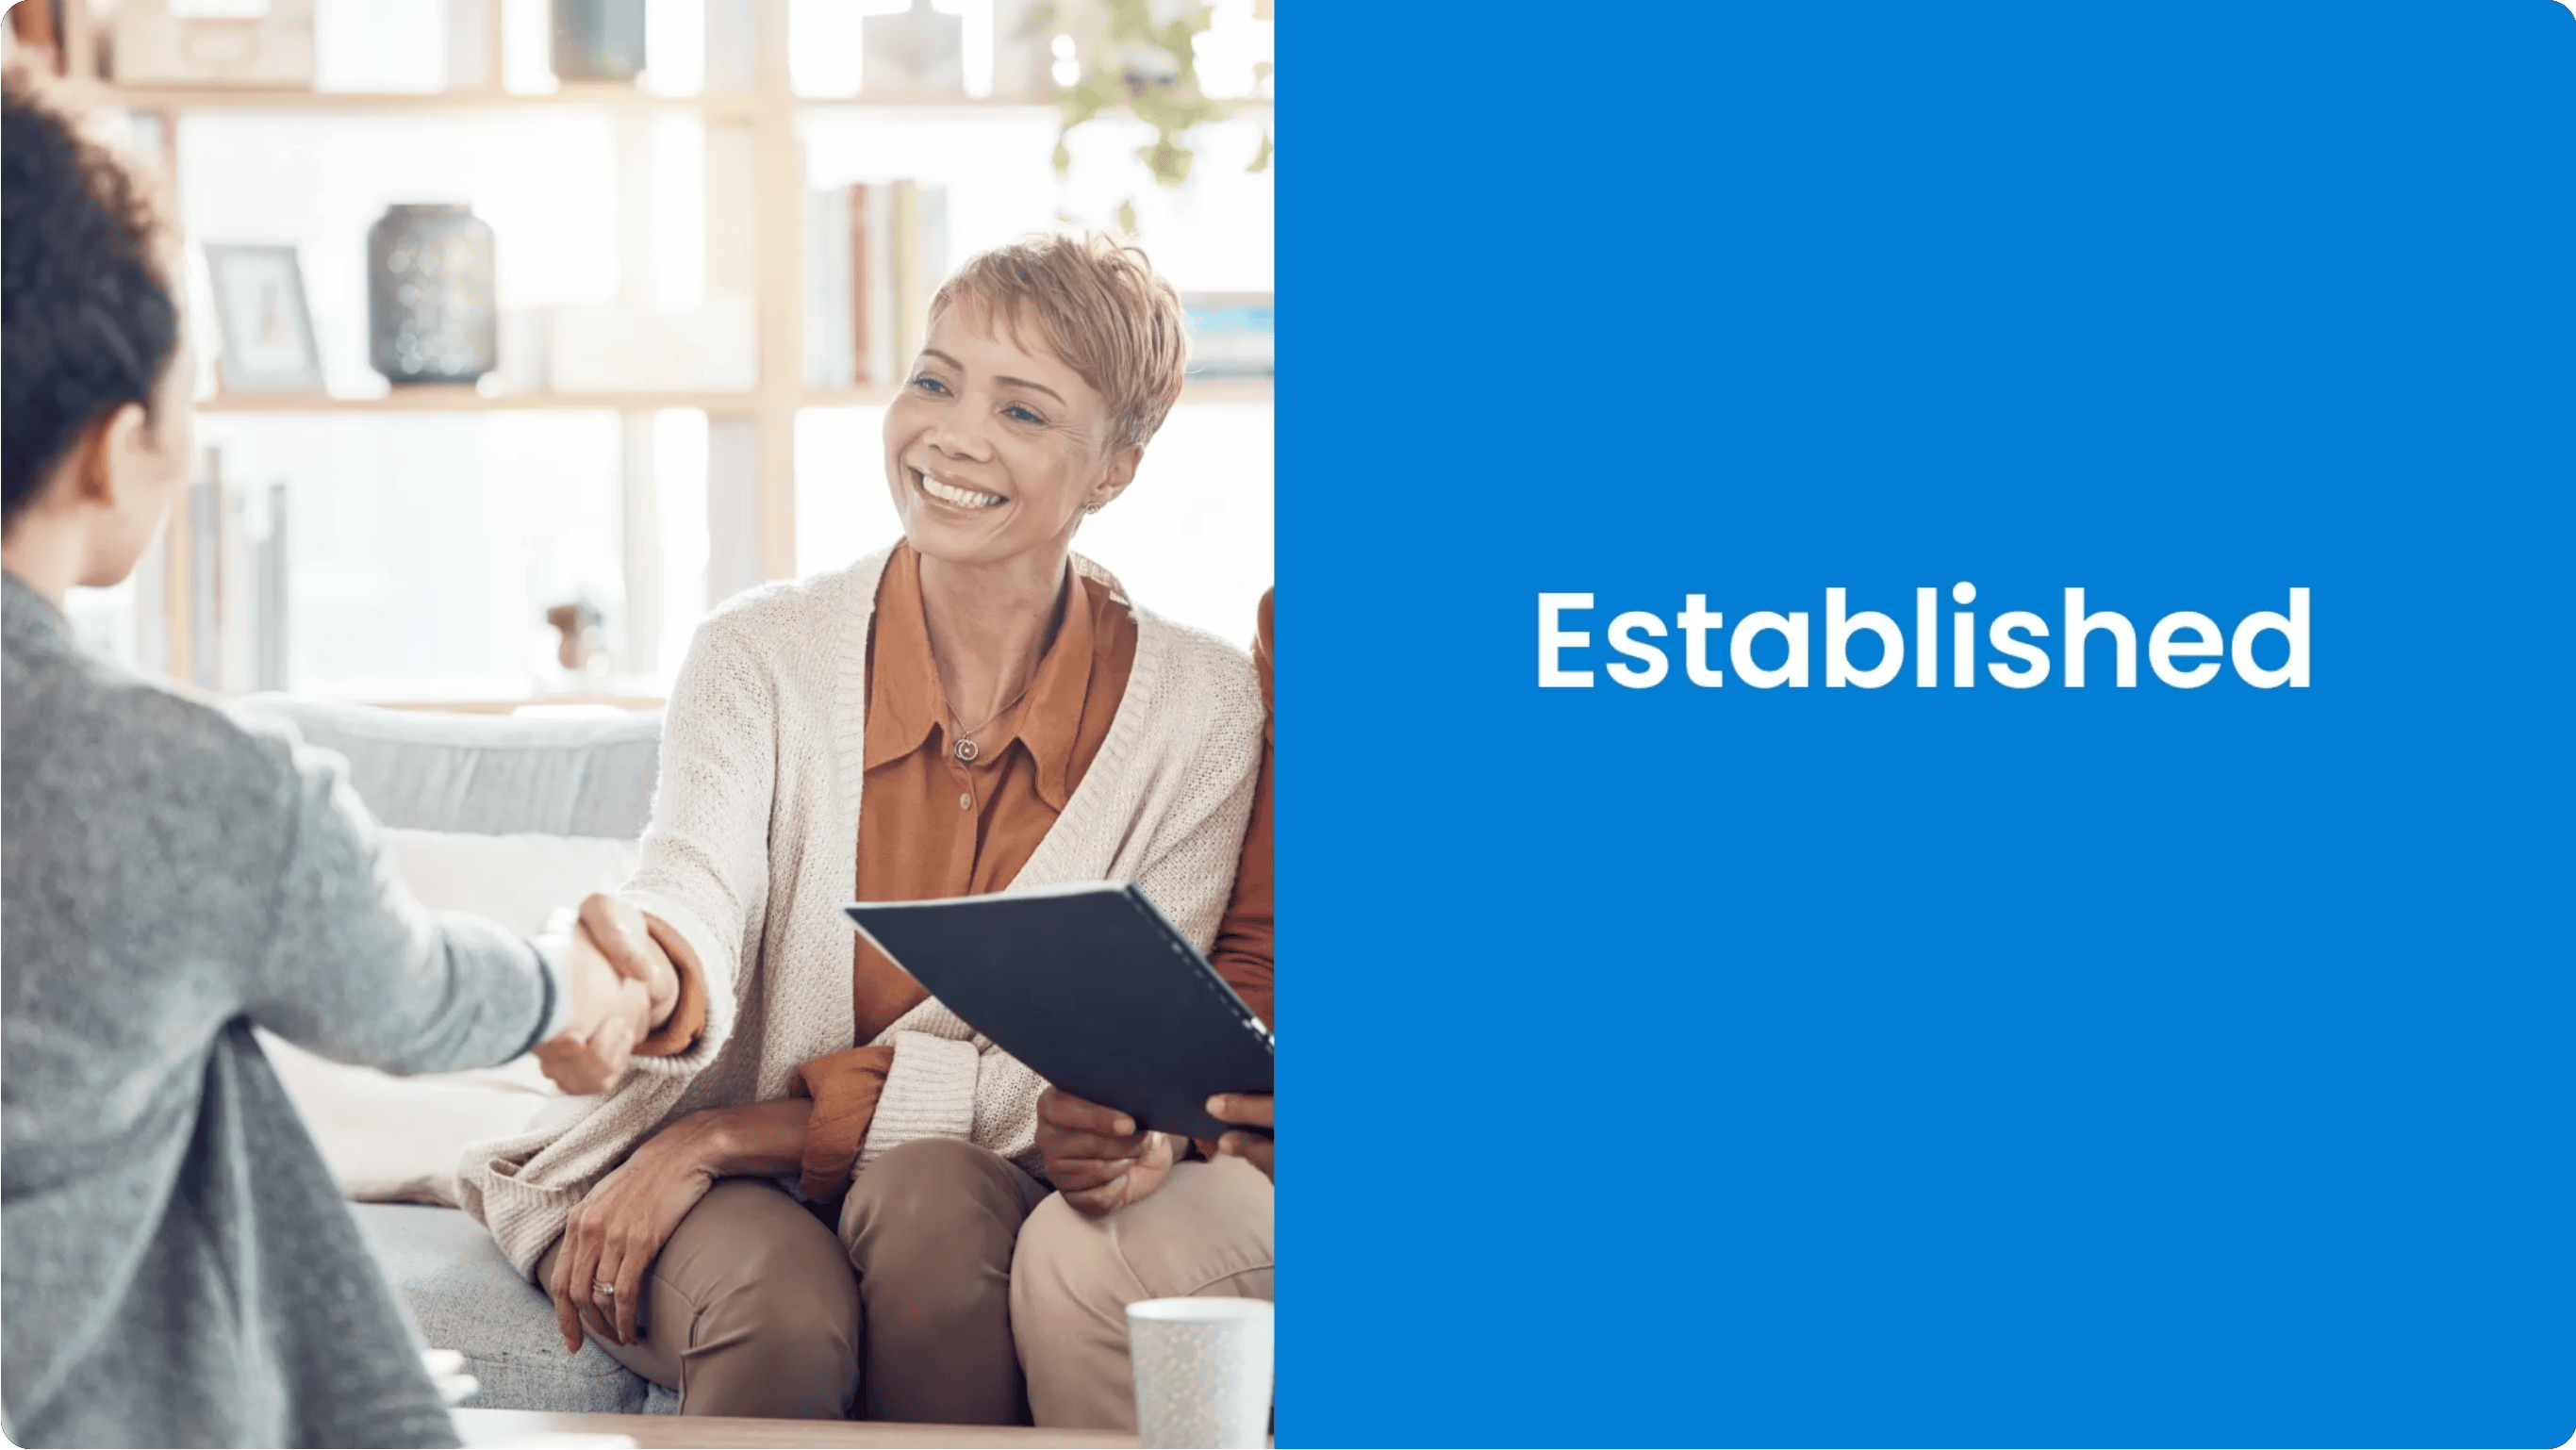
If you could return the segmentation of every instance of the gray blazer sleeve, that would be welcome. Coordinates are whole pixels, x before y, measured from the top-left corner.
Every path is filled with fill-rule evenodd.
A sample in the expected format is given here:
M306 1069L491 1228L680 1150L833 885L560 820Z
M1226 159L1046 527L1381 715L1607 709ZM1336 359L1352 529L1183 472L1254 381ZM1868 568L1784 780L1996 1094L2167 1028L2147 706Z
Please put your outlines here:
M558 959L494 923L467 914L430 912L401 886L375 823L346 781L344 762L336 755L280 736L262 743L280 755L284 773L279 794L285 837L271 931L248 984L247 1012L254 1022L319 1055L403 1075L496 1065L526 1052L569 1016L569 988Z

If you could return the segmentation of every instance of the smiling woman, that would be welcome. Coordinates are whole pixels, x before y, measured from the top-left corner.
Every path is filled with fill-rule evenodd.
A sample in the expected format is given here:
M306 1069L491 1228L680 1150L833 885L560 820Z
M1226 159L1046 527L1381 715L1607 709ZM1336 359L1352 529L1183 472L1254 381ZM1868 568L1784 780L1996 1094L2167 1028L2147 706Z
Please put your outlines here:
M906 901L1084 880L1135 880L1201 948L1254 930L1226 916L1262 751L1263 702L1248 659L1228 644L1150 613L1070 547L1085 518L1120 497L1180 390L1185 353L1180 302L1138 250L1101 237L1039 236L974 257L933 298L924 347L885 418L884 459L904 542L845 567L739 597L700 628L668 709L660 785L638 875L620 895L645 914L648 951L679 968L684 999L628 1084L568 1130L477 1147L462 1192L516 1263L554 1296L568 1345L585 1338L681 1395L681 1413L1005 1424L1028 1417L1006 1298L1019 1225L1047 1193L1034 1116L1041 1083L851 934L837 908L851 898Z

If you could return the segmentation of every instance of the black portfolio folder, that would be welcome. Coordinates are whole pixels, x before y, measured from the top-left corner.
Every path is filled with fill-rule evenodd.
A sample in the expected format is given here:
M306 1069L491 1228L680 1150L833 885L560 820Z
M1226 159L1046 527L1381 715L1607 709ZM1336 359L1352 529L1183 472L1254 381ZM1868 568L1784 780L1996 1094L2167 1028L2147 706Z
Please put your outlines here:
M1045 1079L1070 1093L1129 1113L1145 1128L1212 1140L1228 1127L1207 1115L1204 1100L1218 1092L1271 1094L1274 1062L1271 1034L1195 948L1133 883L1084 883L989 895L902 903L861 903L845 908L861 932L959 1017Z

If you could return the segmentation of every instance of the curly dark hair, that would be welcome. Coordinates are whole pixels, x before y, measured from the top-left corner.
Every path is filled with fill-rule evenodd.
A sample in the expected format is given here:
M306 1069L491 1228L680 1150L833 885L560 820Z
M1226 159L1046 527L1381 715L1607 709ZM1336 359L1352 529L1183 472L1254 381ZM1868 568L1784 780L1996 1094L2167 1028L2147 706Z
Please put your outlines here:
M162 231L147 193L120 159L88 138L39 93L37 81L14 66L0 80L0 314L0 525L13 523L58 462L88 429L126 403L150 408L154 387L173 360L181 334L178 303L157 254Z

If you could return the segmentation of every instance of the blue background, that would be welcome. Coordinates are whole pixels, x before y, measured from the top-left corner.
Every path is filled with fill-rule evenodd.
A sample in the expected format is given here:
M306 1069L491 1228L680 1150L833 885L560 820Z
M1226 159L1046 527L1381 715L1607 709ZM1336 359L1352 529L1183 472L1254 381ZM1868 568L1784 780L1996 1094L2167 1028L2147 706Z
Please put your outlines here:
M2567 548L2576 447L2576 18L2548 0L2446 7L1896 10L1298 4L1281 6L1280 826L1287 1028L1280 1437L1282 1444L2558 1445L2576 1431L2576 1205L2571 1170ZM2068 584L2146 627L2177 608L2234 620L2313 588L2313 688L2110 686L2106 641L2085 690L1832 689L1693 688L1535 687L1535 594L1594 591L1592 669L1617 610L1822 610L1827 585L1911 624L1913 588L1969 579L1980 611L2057 613Z

